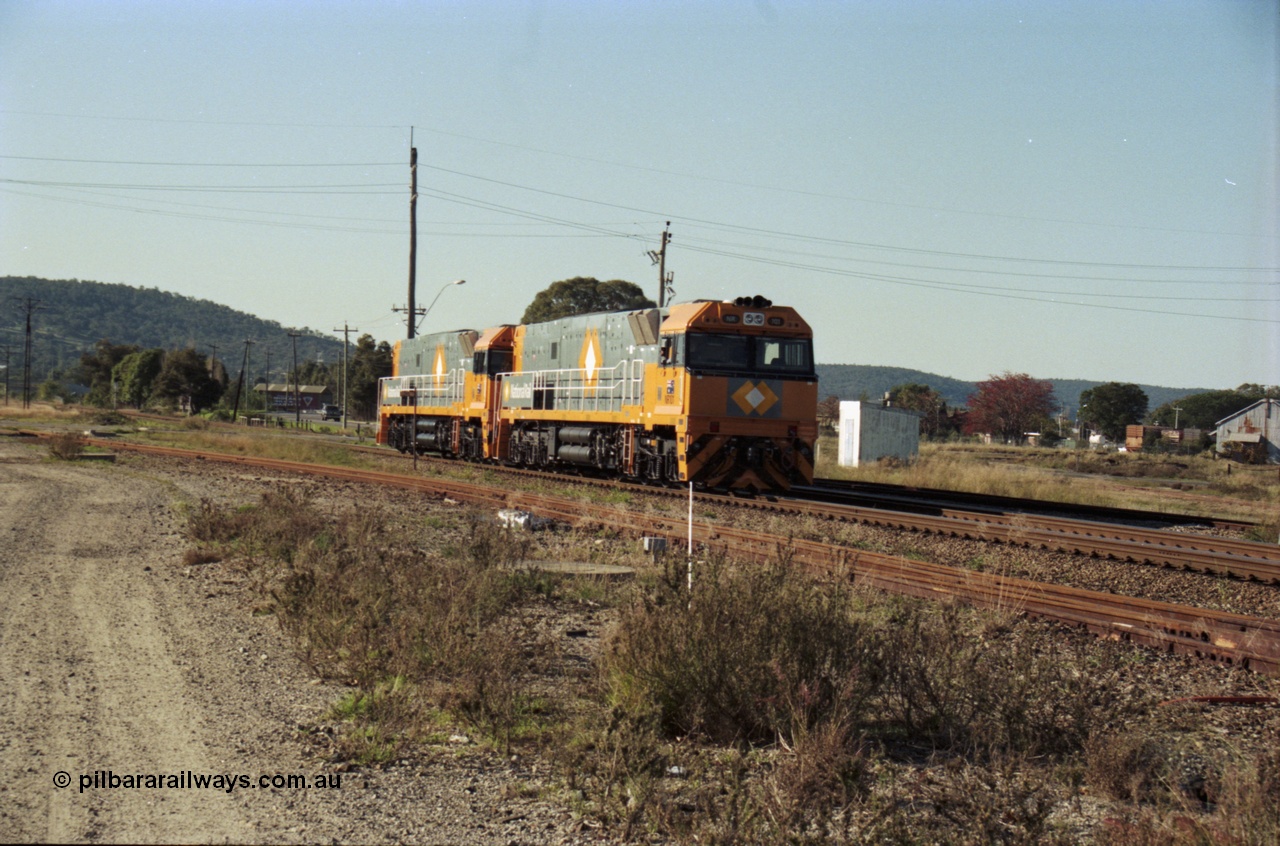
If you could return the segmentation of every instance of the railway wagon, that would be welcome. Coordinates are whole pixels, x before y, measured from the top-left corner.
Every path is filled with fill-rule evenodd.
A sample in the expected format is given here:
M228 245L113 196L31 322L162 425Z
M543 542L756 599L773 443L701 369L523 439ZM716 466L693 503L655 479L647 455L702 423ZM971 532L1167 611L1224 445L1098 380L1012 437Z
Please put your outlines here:
M576 469L620 477L725 489L776 490L812 481L817 395L810 329L794 310L755 296L730 302L700 301L656 309L582 315L535 324L495 327L482 333L456 332L427 336L397 345L395 374L382 384L379 441L396 447L547 469ZM469 340L471 362L461 361Z

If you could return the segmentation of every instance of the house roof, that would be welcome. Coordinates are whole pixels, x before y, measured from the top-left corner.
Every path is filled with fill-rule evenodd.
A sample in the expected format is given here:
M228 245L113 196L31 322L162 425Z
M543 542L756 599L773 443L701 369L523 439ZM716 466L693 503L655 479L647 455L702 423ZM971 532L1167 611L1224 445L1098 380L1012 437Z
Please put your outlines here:
M1219 427L1228 421L1243 415L1247 413L1256 407L1269 403L1273 403L1280 407L1280 400L1272 398L1263 398L1223 418L1215 423L1215 427Z

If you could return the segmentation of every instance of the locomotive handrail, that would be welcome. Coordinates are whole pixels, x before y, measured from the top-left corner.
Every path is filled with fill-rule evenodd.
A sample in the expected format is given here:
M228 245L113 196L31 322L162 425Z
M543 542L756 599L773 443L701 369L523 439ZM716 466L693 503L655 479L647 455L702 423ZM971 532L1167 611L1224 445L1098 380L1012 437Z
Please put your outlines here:
M382 404L400 404L404 391L415 391L415 405L447 405L461 402L465 387L465 370L458 368L439 375L433 374L423 374L387 377L380 378Z
M623 360L609 368L570 368L512 372L500 374L504 381L510 380L512 384L525 384L535 393L548 391L552 399L551 406L558 410L601 411L618 411L624 405L640 403L642 396L643 374L643 359ZM593 371L595 379L587 378Z

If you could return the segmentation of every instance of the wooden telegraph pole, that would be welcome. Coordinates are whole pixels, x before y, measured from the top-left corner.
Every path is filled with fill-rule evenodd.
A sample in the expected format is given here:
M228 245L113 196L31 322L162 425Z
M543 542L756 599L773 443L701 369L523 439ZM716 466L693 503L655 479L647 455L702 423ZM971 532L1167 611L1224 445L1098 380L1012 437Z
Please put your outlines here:
M345 430L347 423L347 387L348 365L348 355L349 333L355 331L359 331L359 329L352 329L344 320L344 326L340 329L334 328L335 332L341 331L343 333L344 341L342 356L342 381L341 390L342 400L341 404L342 414L342 425Z
M301 419L299 375L297 361L297 355L296 340L302 334L297 332L290 332L289 335L292 339L293 345L293 373L294 389L295 421L296 425L300 427Z
M408 295L407 309L408 315L408 324L407 335L408 339L413 339L416 334L416 262L417 240L416 212L417 196L417 150L413 143L413 129L411 126L410 173L411 178L410 209L410 239L409 262Z
M674 275L665 272L665 265L666 249L672 238L670 231L670 221L667 222L661 237L661 245L659 251L649 251L648 254L652 262L659 266L659 290L658 307L664 307L667 303L669 298L675 294L671 284Z

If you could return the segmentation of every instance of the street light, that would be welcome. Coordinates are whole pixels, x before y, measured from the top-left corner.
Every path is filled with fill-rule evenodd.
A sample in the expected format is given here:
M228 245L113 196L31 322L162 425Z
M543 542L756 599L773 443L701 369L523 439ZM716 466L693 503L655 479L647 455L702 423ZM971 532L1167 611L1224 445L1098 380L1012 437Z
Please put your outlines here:
M421 318L415 326L415 334L422 324L432 308L446 289L452 286L461 285L465 284L466 280L460 279L443 285L440 290L427 308L423 312Z

